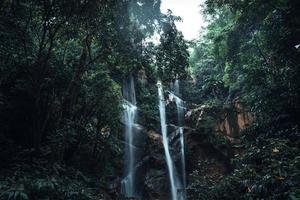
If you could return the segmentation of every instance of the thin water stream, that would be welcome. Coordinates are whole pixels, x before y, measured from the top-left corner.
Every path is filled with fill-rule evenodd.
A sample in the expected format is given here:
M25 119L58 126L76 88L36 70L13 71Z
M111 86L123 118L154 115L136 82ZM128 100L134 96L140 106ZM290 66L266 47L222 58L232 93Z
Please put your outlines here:
M123 95L124 99L125 99L123 104L124 112L125 136L125 176L122 181L122 188L123 192L126 197L134 197L136 192L135 185L135 159L136 149L134 143L135 133L134 128L136 121L137 112L136 99L134 81L132 76L131 75L129 79L124 81L123 88Z
M181 153L181 158L182 184L183 188L182 189L182 199L186 199L186 173L185 154L185 150L184 131L184 127L183 129L184 123L184 115L185 110L184 106L184 102L179 98L180 94L179 84L179 80L176 80L174 86L174 90L175 94L174 96L177 109L177 114L179 130L180 135Z
M163 143L165 154L168 170L170 182L171 190L172 200L178 200L177 195L176 179L175 174L176 176L174 165L170 152L169 142L167 134L166 114L165 107L165 102L164 98L163 87L161 82L158 82L157 84L158 88L159 108L160 114L160 118L161 128L163 139Z

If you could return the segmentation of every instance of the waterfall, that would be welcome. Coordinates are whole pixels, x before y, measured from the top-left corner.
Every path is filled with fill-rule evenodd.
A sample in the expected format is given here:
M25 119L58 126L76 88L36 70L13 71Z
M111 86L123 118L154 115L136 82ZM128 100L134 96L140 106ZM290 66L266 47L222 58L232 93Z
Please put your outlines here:
M184 123L184 109L183 101L179 98L180 94L179 86L179 82L180 81L176 80L174 86L174 92L177 96L174 96L177 109L177 113L179 130L180 135L181 153L181 164L183 189L182 194L182 199L186 199L186 174L185 155L185 150L184 131L184 127L183 129Z
M135 154L136 149L134 143L135 133L134 128L136 121L137 109L136 105L136 101L134 81L132 76L131 75L129 79L124 81L123 86L123 90L124 104L123 102L124 113L123 118L125 126L125 177L122 181L122 191L126 197L134 197L135 195L135 171L134 167L135 163Z
M161 128L163 139L163 143L168 170L171 188L171 190L172 200L178 200L177 195L176 178L174 164L171 157L169 147L169 143L167 135L166 115L165 107L165 103L162 84L163 83L159 82L157 83L158 89L159 106L160 116Z

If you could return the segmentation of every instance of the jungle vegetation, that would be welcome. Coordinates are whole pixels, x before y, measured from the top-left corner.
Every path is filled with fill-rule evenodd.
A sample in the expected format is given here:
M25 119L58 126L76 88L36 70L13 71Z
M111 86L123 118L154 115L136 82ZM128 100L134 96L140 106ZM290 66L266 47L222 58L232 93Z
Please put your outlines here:
M241 132L240 136L243 155L230 157L231 170L220 179L202 179L201 169L189 169L188 199L290 199L295 200L300 198L300 134L299 129L300 103L300 0L235 0L206 0L201 10L209 23L197 40L187 42L176 26L176 22L181 20L180 16L173 15L171 11L165 14L160 11L161 0L2 0L0 4L0 199L21 200L57 200L74 199L79 200L118 199L119 192L112 187L122 175L123 152L122 111L122 85L124 78L133 75L135 80L140 113L139 120L147 129L159 130L156 83L159 78L165 85L179 78L187 106L207 105L221 109L238 97L254 116L254 122ZM207 134L205 138L215 146L224 141ZM159 41L151 40L155 35L159 35Z

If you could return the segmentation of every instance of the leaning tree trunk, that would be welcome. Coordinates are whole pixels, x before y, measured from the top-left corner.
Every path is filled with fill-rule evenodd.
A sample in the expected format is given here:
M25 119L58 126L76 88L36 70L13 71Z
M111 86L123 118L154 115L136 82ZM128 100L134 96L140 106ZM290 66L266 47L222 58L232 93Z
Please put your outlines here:
M89 35L87 35L84 40L83 42L83 46L80 57L79 62L76 69L71 81L70 82L65 96L63 100L62 105L60 117L58 124L59 127L62 131L66 120L73 118L72 117L72 109L79 90L80 83L83 75L86 70L88 54L88 49L90 48L91 40ZM66 146L67 142L67 138L64 134L63 139L63 143L61 149L61 155L60 160L65 160L63 159L71 157L74 153L74 145L73 145L67 149ZM75 145L76 146L80 144Z
M86 65L88 52L91 42L90 36L87 35L83 43L83 47L81 53L81 54L77 68L68 87L67 91L62 104L61 116L61 120L63 120L67 118L70 118L71 112L74 102L75 99L77 95L79 86L81 81L81 79L86 69Z

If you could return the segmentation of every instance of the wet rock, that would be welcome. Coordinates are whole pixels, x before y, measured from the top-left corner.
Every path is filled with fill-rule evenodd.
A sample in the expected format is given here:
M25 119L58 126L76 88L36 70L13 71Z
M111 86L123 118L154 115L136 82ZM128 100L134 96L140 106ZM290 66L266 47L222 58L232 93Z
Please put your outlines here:
M219 133L225 136L230 143L235 144L240 143L239 138L241 130L245 129L247 126L253 122L254 118L251 112L250 113L242 103L239 98L235 98L230 104L225 105L221 108L222 107L215 107L206 105L202 105L194 106L194 108L189 110L188 111L185 116L188 125L194 128L213 133Z
M168 199L169 184L168 175L167 175L165 170L158 170L152 169L147 172L145 180L145 188L147 192L147 195L149 199L159 199L163 200L164 199Z
M165 158L165 153L163 148L162 135L152 130L147 131L148 138L147 145L147 149L148 153L146 154L149 156L149 160L147 164L145 172L144 191L144 195L145 199L162 199L160 200L170 199L169 194L170 189L169 188L170 183L169 182L168 173ZM172 129L176 131L176 126ZM174 148L171 148L172 153Z

